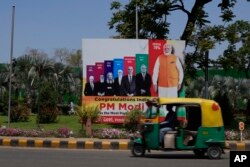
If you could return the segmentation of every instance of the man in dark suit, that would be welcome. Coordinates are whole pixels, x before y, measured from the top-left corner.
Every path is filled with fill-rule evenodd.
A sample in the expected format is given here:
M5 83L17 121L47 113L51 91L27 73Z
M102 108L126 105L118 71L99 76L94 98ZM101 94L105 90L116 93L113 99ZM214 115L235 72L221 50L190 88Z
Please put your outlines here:
M146 65L142 64L144 65L141 65L141 73L138 73L136 76L136 82L137 96L151 96L150 88L151 86L151 78L150 74L147 73L147 69Z
M105 94L105 88L106 90L105 86L106 86L104 79L104 75L100 75L100 81L96 83L97 91L97 95L100 96L104 96Z
M86 83L85 86L84 92L85 96L96 96L97 95L96 91L96 87L94 81L94 76L90 76L89 78L89 82Z
M124 95L129 96L135 96L136 94L136 78L133 74L133 68L134 67L130 66L128 68L128 75L124 76L122 80L122 84Z
M118 96L123 96L122 80L123 76L123 70L119 69L118 72L118 77L116 77L114 81L115 89L115 95Z

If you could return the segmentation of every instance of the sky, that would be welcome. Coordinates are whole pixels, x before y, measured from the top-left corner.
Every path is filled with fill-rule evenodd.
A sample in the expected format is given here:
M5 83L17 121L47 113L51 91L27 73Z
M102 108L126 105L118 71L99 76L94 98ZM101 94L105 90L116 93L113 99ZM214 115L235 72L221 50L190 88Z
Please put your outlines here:
M15 6L15 25L14 34L13 57L18 57L24 55L29 48L38 49L41 51L45 52L51 57L53 56L55 49L64 48L71 50L81 49L81 40L84 38L109 38L117 34L114 29L110 30L108 24L112 16L112 12L110 9L110 5L113 0L0 0L0 63L8 63L10 58L11 34L12 6ZM170 29L169 39L179 39L183 31L187 18L182 12L174 12L168 19L171 24ZM236 17L235 20L242 19L246 21L250 21L250 16L249 11L250 3L245 0L239 0L234 9ZM207 4L205 9L208 13L211 24L222 24L221 20L219 17L220 13L219 8L216 7L218 0L213 0L214 2ZM216 58L223 50L224 45L215 47L217 49L211 50L210 55ZM194 0L188 0L187 8L191 9ZM129 0L119 0L124 3L129 2Z

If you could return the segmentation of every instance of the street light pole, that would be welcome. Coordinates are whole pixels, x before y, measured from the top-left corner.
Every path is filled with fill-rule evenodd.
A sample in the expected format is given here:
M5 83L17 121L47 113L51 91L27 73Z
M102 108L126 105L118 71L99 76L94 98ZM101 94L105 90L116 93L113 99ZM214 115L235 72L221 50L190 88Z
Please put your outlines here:
M205 54L205 98L208 99L208 65L209 51L206 51Z
M13 50L14 34L14 21L15 17L14 19L15 15L15 6L12 6L12 24L11 37L11 41L10 56L10 65L9 80L9 98L8 113L8 127L10 127L10 118L11 102L11 94L12 78L12 64L13 54Z
M138 39L138 7L136 3L136 39Z

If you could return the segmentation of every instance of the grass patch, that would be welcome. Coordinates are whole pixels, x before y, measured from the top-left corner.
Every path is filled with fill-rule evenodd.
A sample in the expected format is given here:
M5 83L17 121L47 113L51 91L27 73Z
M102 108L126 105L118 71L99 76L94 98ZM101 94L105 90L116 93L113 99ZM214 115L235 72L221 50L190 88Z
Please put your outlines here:
M56 130L60 128L68 128L73 131L77 138L78 137L84 137L85 130L82 130L81 124L78 121L78 116L72 115L71 116L65 115L59 115L58 118L57 122L53 123L45 124L39 124L39 126L38 125L36 122L36 115L31 115L28 122L11 122L10 125L11 128L16 128L26 130L39 129L40 126L41 129L48 130ZM96 130L104 128L112 128L115 126L114 125L102 124L93 124L93 130ZM4 126L8 127L8 117L6 116L0 115L0 126ZM116 129L117 128L123 128L123 126L115 125Z

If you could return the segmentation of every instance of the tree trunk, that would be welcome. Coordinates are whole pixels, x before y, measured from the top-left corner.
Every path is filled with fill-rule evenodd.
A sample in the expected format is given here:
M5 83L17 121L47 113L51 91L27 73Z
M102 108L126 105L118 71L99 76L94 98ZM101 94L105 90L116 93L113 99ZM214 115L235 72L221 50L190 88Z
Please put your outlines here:
M92 122L90 118L88 118L86 124L86 135L90 137L92 137Z
M199 12L198 11L204 7L204 5L212 1L213 0L196 0L194 5L190 13L189 13L187 22L183 33L181 37L181 40L186 40L186 46L189 41L189 39L192 34L196 22L198 17L199 17L198 14Z

